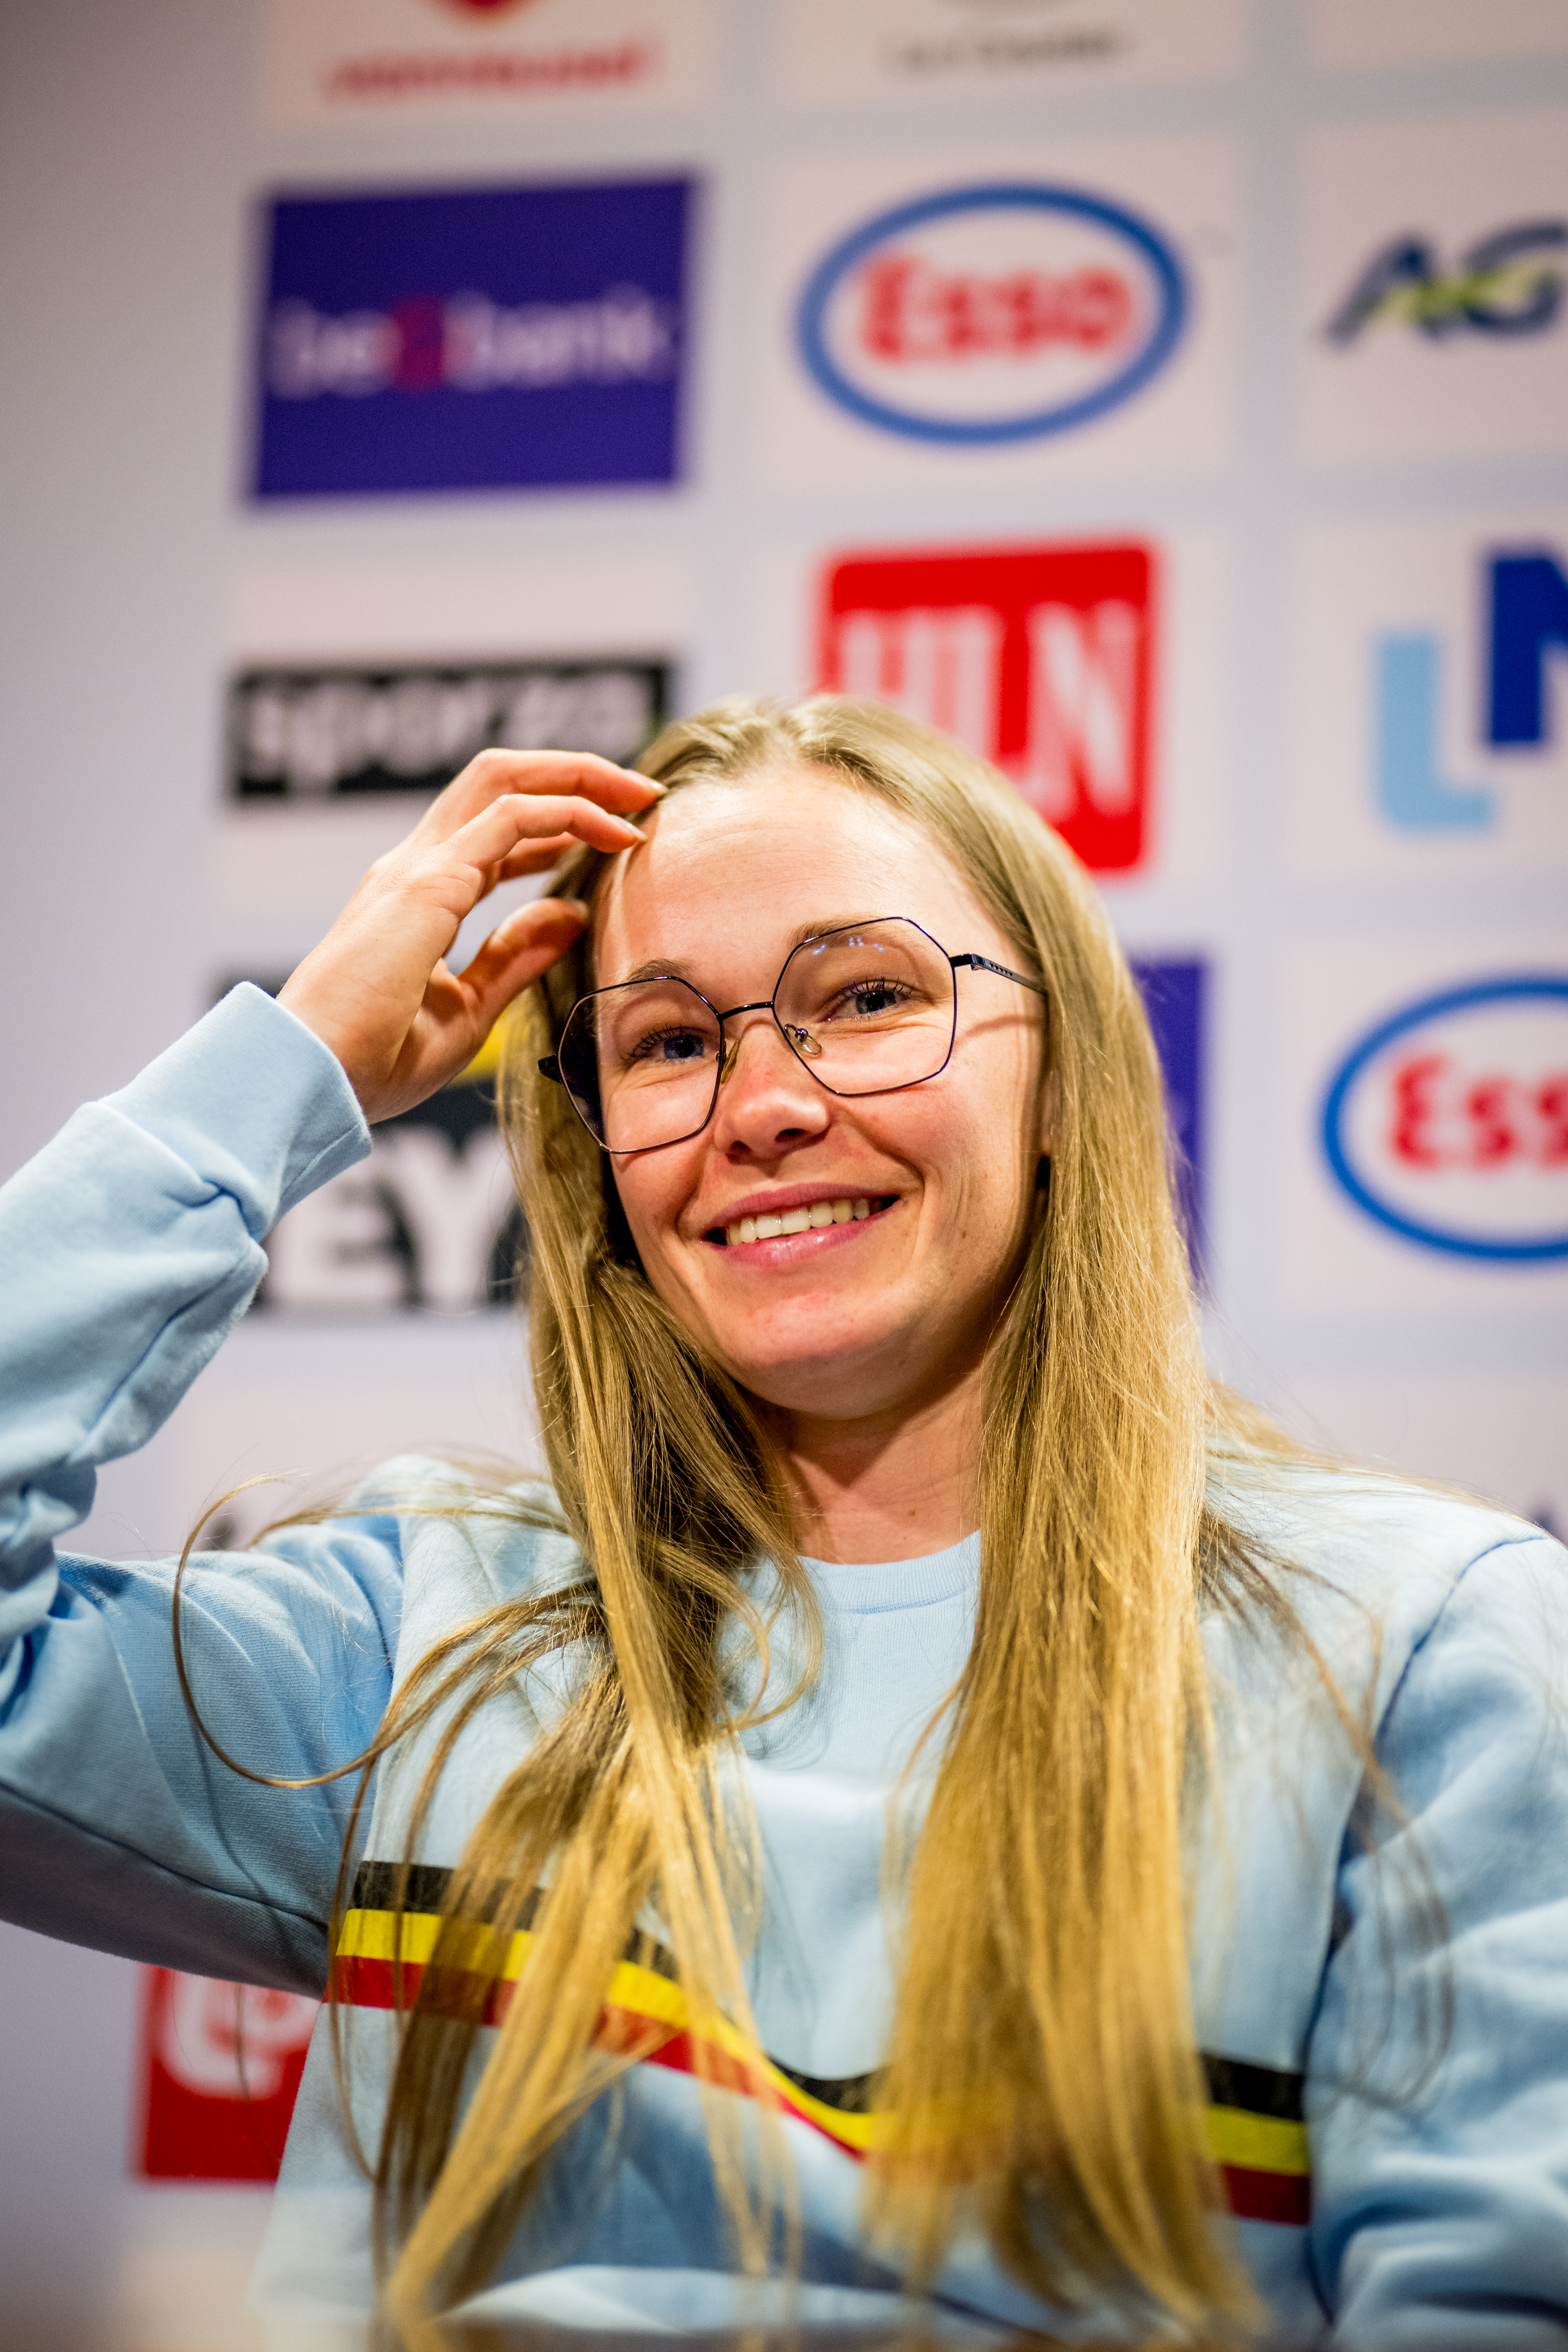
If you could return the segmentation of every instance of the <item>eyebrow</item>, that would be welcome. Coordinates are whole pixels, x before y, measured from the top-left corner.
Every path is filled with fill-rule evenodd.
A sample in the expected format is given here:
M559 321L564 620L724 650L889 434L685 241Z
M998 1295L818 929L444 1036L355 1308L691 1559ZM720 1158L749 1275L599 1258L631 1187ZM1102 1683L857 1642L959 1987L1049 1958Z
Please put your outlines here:
M786 954L813 940L837 930L852 929L886 919L862 913L810 919L798 927L788 940ZM688 959L672 958L647 961L623 975L618 982L605 985L628 985L663 976L683 980L691 985L692 966Z

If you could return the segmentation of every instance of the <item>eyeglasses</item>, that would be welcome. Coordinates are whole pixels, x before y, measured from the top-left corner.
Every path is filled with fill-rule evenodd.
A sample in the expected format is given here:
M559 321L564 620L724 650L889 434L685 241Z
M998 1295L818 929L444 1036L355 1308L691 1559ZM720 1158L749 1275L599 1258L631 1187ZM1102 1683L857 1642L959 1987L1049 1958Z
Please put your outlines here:
M739 1047L724 1025L746 1013L767 1011L789 1048L818 1084L837 1097L856 1097L900 1090L938 1076L952 1058L956 1025L956 971L965 968L990 972L1047 997L1043 983L975 953L951 955L910 918L888 918L824 932L799 944L787 958L770 998L720 1012L689 982L672 974L653 974L591 992L573 1006L555 1054L539 1062L541 1075L563 1086L588 1132L612 1155L630 1154L689 1139L707 1126Z

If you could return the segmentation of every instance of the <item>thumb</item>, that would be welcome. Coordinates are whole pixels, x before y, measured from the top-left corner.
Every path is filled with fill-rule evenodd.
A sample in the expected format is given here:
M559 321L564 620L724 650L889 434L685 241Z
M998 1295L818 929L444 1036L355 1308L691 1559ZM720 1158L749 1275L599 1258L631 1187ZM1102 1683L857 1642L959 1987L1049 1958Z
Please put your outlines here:
M461 980L488 1027L515 996L531 984L574 944L589 919L587 908L577 900L545 898L524 904L491 931L464 970Z

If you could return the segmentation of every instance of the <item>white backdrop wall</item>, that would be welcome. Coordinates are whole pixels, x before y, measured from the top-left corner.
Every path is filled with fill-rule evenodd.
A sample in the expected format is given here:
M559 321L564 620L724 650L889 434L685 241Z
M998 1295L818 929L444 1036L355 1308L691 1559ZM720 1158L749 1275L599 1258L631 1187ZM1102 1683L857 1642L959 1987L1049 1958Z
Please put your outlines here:
M4 1173L85 1097L119 1084L239 974L278 978L420 803L416 792L333 787L423 773L397 726L616 728L636 691L689 709L721 692L864 681L977 733L1097 856L1120 934L1142 961L1205 971L1194 1129L1215 1362L1310 1433L1568 1524L1568 8L1552 0L272 0L214 10L191 0L14 0L0 17L0 368L4 378ZM386 1139L371 1175L281 1241L270 1293L148 1454L109 1474L86 1541L112 1555L171 1547L205 1500L253 1472L331 1473L421 1437L529 1454L520 1335L508 1313L478 1306L503 1208L480 1114ZM135 1972L9 1934L0 1961L13 2017L0 2177L0 2302L124 2344L215 2342L263 2192L133 2185ZM689 183L685 227L597 279L432 278L420 210L301 215L300 199L599 189L609 210L515 214L542 250L628 234L613 196ZM268 434L257 444L270 200L293 202L299 250L276 249ZM465 391L430 355L427 304L468 293ZM272 696L237 753L226 695L242 675ZM340 297L299 292L335 219ZM1026 572L953 570L973 550L1031 559ZM823 294L816 373L801 329L813 278ZM1095 589L1129 549L1143 588ZM1027 692L1000 674L1028 640Z

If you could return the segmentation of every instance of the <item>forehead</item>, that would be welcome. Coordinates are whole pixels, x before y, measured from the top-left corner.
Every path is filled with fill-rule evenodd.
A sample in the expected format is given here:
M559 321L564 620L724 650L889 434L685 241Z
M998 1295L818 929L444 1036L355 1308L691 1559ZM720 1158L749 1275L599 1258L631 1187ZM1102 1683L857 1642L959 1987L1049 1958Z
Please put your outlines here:
M682 787L650 819L644 845L617 858L598 904L594 958L602 985L653 959L701 966L716 979L724 970L765 965L768 982L804 925L829 925L888 915L911 916L953 951L1001 939L971 886L941 847L917 825L869 792L822 770L775 767L742 780Z

